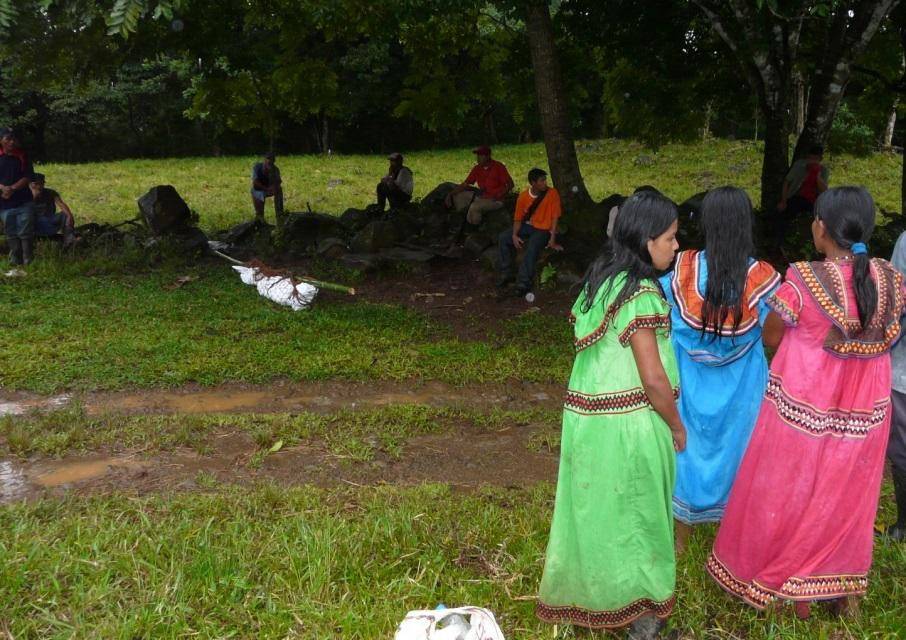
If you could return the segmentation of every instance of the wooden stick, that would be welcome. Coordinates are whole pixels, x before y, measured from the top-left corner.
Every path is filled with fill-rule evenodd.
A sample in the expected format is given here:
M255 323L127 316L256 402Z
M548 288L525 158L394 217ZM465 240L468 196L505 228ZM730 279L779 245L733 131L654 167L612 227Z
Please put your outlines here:
M318 280L312 278L290 274L290 277L302 282L321 288L351 295L356 295L355 289L344 285ZM234 264L241 266L248 266L247 263L243 262L217 250L210 248L211 252L220 257Z

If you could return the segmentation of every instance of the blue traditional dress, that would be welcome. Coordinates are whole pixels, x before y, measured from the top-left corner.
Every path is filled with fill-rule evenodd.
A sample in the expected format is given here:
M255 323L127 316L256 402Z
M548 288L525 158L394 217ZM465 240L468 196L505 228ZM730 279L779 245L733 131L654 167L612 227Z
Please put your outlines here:
M716 338L713 332L702 334L702 309L708 274L705 251L685 251L678 254L674 271L662 277L661 282L666 297L671 306L672 340L678 364L682 391L679 401L679 412L687 431L687 447L677 458L677 475L673 498L674 517L687 524L721 520L738 466L746 448L760 408L768 376L768 369L762 342L762 326L770 309L764 301L780 284L780 275L767 263L751 259L743 292L743 316L734 336L732 313Z

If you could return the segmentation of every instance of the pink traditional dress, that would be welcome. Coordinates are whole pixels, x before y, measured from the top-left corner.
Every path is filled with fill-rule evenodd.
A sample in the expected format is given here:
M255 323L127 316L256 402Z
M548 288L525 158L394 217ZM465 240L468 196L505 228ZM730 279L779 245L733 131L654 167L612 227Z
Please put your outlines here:
M760 610L777 599L809 601L865 594L872 557L873 533L890 421L891 367L889 349L899 334L904 302L903 277L884 260L871 259L871 273L879 294L877 312L865 331L860 331L850 261L801 262L791 265L784 284L767 301L788 327L772 363L767 388L753 435L738 472L706 569L724 589Z

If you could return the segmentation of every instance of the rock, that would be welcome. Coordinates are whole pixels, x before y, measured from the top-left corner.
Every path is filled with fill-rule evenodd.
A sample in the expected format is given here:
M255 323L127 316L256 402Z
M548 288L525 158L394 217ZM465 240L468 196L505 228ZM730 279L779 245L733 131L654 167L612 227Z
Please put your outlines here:
M260 234L262 230L266 229L269 231L273 229L273 226L260 219L253 219L236 225L227 230L220 232L216 235L217 239L222 241L232 246L245 246L253 243L256 236Z
M338 238L327 238L323 241L318 243L317 248L317 255L322 258L331 259L338 259L344 256L348 251L346 243L342 240Z
M650 166L654 164L655 160L651 155L645 154L639 154L632 162L637 166Z
M160 185L152 188L138 200L138 206L141 214L152 233L159 235L178 232L192 226L192 215L187 205L172 185Z
M429 208L443 208L445 198L457 185L451 182L444 182L435 187L431 192L421 199L421 206Z
M339 218L342 223L354 232L358 231L365 227L371 220L372 218L368 211L362 209L348 208Z
M479 258L485 249L494 245L494 240L489 234L483 233L474 233L468 235L463 242L463 249L465 254L473 258Z
M375 254L361 254L351 253L345 255L339 260L340 264L349 269L363 273L372 273L380 269L384 263L381 257Z
M427 270L430 262L436 257L433 253L396 247L380 251L379 256L383 262L395 267L403 267L406 269L414 269L420 271Z
M513 227L513 209L503 208L498 210L487 212L483 215L482 223L480 226L481 230L494 238L502 231Z
M680 215L683 220L689 219L698 216L701 212L702 201L708 192L704 191L695 194L687 199L682 203L678 207Z
M349 235L349 230L337 217L318 213L289 213L285 217L281 233L281 237L284 248L291 253L306 253L314 250L319 243L329 238L345 239Z
M177 234L170 236L180 250L184 253L203 254L208 252L208 236L199 228L192 226Z
M397 229L393 224L387 221L379 220L375 220L370 223L355 235L350 243L350 247L354 253L374 253L381 249L391 247L398 241Z
M408 240L419 236L423 227L418 219L408 211L401 209L393 209L386 215L385 219L391 223L396 230L398 239L404 239Z
M449 217L447 213L443 211L433 211L422 217L422 237L427 240L440 240L446 238L449 230Z
M498 248L492 247L483 251L479 258L479 262L482 267L487 270L496 271L498 263L499 253Z

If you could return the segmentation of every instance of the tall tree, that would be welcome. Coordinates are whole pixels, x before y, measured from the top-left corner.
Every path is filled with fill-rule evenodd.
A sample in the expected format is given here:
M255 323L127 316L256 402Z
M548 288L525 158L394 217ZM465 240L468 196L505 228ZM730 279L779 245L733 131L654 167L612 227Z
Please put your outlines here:
M579 210L589 207L592 203L580 171L573 135L570 111L556 46L555 33L547 0L528 2L525 8L526 29L530 47L538 107L546 150L553 181L557 185L566 208L572 210Z
M801 66L800 45L805 31L817 40L814 56L819 62L814 77L806 79L811 88L804 130L797 145L797 152L826 139L856 59L865 50L882 21L900 0L865 0L835 2L809 0L781 3L776 0L693 0L708 18L713 28L744 68L749 83L757 97L760 111L765 124L765 145L761 178L761 207L763 211L772 210L780 198L783 180L789 166L790 108L793 102L793 73Z

